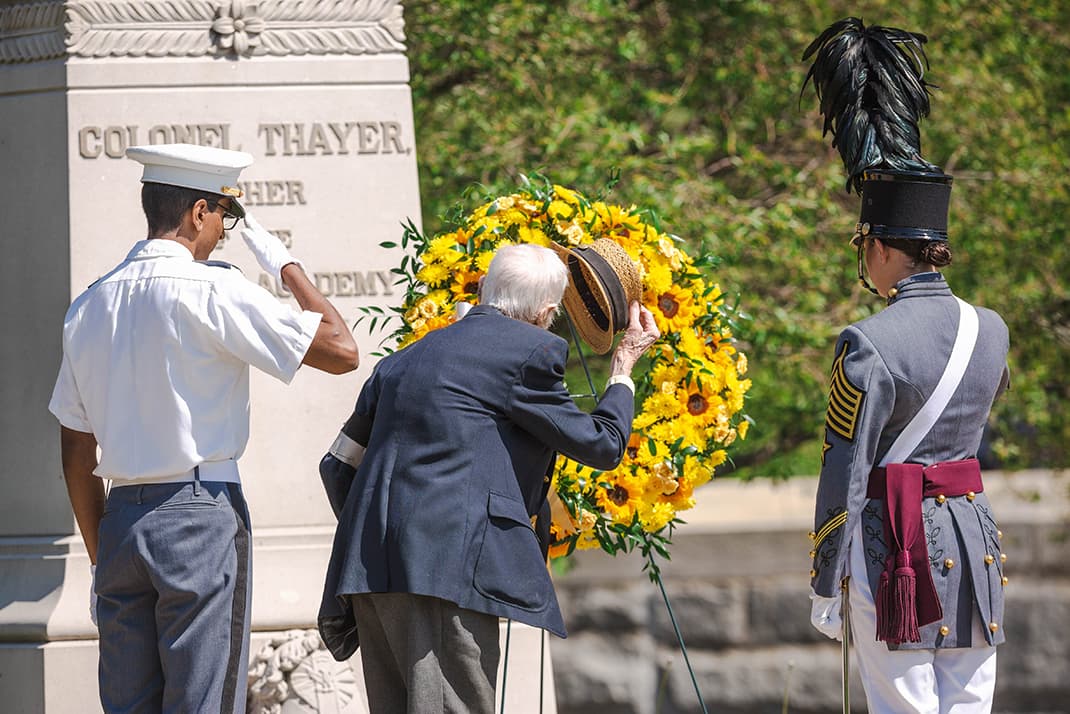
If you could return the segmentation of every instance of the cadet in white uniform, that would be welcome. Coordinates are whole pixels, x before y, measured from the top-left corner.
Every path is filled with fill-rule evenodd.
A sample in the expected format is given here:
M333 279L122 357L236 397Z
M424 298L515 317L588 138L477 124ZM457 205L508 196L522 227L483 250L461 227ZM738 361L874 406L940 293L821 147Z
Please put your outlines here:
M302 363L336 374L356 369L358 349L344 320L316 288L277 238L262 229L238 204L237 177L253 158L246 153L186 145L160 145L128 149L128 156L144 164L142 203L148 222L148 239L137 242L124 260L72 302L64 321L62 363L50 407L60 422L63 469L72 506L95 572L91 608L100 628L100 695L105 712L244 712L249 638L250 528L236 461L244 451L249 434L249 365L289 383ZM225 263L206 260L226 230L245 217L242 236L262 267L287 285L303 311L294 311ZM112 480L106 499L103 479Z
M859 278L868 289L863 269L888 303L884 310L843 330L835 347L811 554L812 622L829 637L844 638L841 612L847 610L870 713L986 713L992 709L997 645L1003 642L1004 574L999 531L984 490L977 454L993 402L1008 385L1008 331L999 314L958 300L938 269L951 263L947 218L952 178L922 158L917 120L929 113L922 35L862 23L850 17L831 26L808 48L803 59L817 53L807 80L813 78L825 117L848 171L848 187L862 195L861 212L852 243L858 250ZM848 606L844 609L840 591L846 585Z

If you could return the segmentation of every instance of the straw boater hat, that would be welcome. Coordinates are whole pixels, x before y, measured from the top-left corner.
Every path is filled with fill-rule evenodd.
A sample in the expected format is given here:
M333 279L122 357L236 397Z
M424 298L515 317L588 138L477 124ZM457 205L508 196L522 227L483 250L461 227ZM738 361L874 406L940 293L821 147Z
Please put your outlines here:
M611 349L614 335L626 327L629 320L629 304L640 299L642 294L642 283L638 267L621 246L611 239L601 238L589 245L570 249L556 244L551 245L568 268L569 282L564 294L564 306L582 338L597 354L604 354Z

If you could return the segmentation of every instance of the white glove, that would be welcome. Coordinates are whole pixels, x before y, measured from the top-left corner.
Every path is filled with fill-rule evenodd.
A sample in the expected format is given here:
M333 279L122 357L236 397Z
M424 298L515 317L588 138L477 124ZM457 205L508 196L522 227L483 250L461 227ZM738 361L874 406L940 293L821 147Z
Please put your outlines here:
M303 264L291 256L287 249L277 237L263 228L250 214L246 213L244 219L245 225L240 232L244 241L263 269L277 280L281 281L281 271L284 266L291 263L296 263L304 269Z
M843 627L841 616L842 596L828 597L819 596L811 590L810 598L812 602L811 623L821 633L834 640L841 640Z
M89 611L91 620L95 627L98 624L97 619L97 595L95 591L95 575L96 565L91 564L91 584L89 602Z

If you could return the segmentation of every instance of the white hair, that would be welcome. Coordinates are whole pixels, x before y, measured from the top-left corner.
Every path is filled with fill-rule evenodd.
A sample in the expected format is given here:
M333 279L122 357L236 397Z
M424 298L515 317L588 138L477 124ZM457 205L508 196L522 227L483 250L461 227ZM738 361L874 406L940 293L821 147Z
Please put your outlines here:
M509 317L534 324L540 311L550 303L556 307L560 304L568 279L566 267L554 252L547 248L530 244L506 245L498 249L481 284L481 302L495 307Z

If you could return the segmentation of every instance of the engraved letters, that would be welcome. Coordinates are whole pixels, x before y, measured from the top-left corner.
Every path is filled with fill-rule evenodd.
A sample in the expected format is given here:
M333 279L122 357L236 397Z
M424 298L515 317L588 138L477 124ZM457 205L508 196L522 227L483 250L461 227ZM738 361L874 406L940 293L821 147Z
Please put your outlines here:
M279 157L334 157L343 162L358 160L362 156L395 156L411 154L413 142L404 140L401 122L389 120L358 120L354 121L273 122L257 124L253 152L265 157L275 157L275 163L265 162L266 170L277 171ZM206 122L183 124L86 125L77 131L78 154L84 160L123 159L128 147L145 144L187 143L226 149L242 150L242 137L248 138L251 128L225 123ZM270 206L311 207L307 190L309 179L299 167L305 163L283 161L295 169L290 178L260 178L255 175L256 166L236 183L243 192L241 202L247 208ZM393 296L390 270L327 270L310 273L309 278L325 296L339 298ZM262 272L255 280L276 297L284 299L293 297L285 284ZM288 249L294 244L292 230L272 229ZM220 250L231 241L228 233L215 248ZM323 165L308 163L308 169L319 173Z
M400 123L393 121L356 121L358 122L263 123L258 126L257 135L263 140L264 156L303 156L365 154L408 154L411 150L405 147L402 141Z
M89 159L99 158L102 154L109 158L123 158L126 148L141 144L140 126L135 125L127 126L88 126L81 128L78 134L80 156ZM188 143L225 149L230 148L230 125L221 123L205 123L207 124L167 125L155 125L148 129L146 138L148 144Z
M325 297L349 297L376 296L380 294L387 296L394 295L391 286L389 272L384 270L367 271L315 272L308 276ZM291 294L284 284L265 273L260 273L257 283L277 297L288 298Z
M241 203L246 206L285 205L305 205L307 202L304 195L304 182L296 180L256 180L252 181L240 181L236 184L245 193Z
M263 156L319 156L406 155L412 153L403 138L401 124L396 121L327 121L310 123L296 122L262 123L257 126L257 137L262 139ZM150 144L187 143L226 149L241 149L241 145L232 145L232 126L228 123L198 123L194 124L157 124L147 128L136 125L84 126L78 132L79 155L86 159L110 158L121 159L128 147L145 143Z

